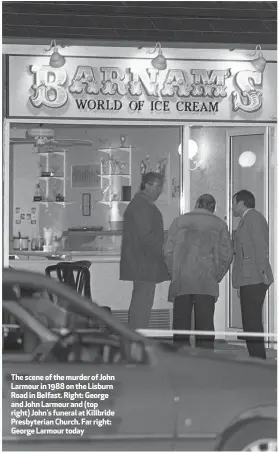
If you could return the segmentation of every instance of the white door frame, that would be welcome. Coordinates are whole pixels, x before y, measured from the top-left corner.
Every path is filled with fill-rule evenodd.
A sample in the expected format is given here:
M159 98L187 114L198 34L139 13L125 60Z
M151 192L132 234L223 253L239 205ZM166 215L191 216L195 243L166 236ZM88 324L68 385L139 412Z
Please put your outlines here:
M277 128L273 126L268 128L269 150L269 188L270 198L269 203L270 207L269 214L269 224L273 226L270 229L270 259L274 276L274 281L269 290L270 303L269 312L269 328L272 333L277 333L277 293L278 283L277 279L279 250L278 249L278 204L279 196L278 189L279 187L277 179L278 173L277 140ZM271 342L271 347L277 349L277 343L276 341L272 344Z
M228 224L230 233L232 233L232 196L230 184L231 178L231 164L230 159L231 137L236 136L243 136L257 134L264 134L264 215L269 223L269 206L270 202L269 197L269 128L266 126L256 125L252 127L246 125L241 127L233 127L226 131L226 176L227 208L227 218L229 222ZM242 332L244 330L233 327L230 327L230 274L228 273L226 277L227 280L226 285L227 293L226 316L226 330L230 331L230 330ZM264 331L268 334L270 324L269 320L270 298L269 290L266 296L266 301L264 311ZM266 341L268 342L268 337L266 337Z
M3 266L8 268L9 264L9 200L10 196L9 192L10 176L10 163L9 165L10 154L9 150L10 144L10 127L9 120L4 119L3 126L3 182L2 205L3 213L2 211L3 219L3 229L2 240L3 248L2 246L3 262Z

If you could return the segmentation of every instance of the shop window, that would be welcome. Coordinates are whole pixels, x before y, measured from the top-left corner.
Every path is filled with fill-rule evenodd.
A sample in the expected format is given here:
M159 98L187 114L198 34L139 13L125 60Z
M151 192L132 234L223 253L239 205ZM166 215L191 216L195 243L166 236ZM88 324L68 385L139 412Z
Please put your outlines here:
M100 253L120 251L123 216L127 205L139 189L143 171L161 171L165 176L164 190L157 203L163 215L165 231L168 229L175 217L179 215L180 175L180 160L179 149L181 132L179 127L137 127L133 126L121 127L105 127L57 125L35 127L27 124L18 124L11 127L11 171L12 185L10 205L11 217L11 249L15 251L20 250L67 250L94 251ZM41 140L34 136L36 132L42 135Z

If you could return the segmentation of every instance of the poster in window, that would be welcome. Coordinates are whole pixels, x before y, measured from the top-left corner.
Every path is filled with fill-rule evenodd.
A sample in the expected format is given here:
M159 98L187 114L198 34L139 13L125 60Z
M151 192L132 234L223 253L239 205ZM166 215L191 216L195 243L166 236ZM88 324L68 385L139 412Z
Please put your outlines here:
M73 165L72 168L71 182L72 188L81 188L100 189L100 164L97 163L89 165Z

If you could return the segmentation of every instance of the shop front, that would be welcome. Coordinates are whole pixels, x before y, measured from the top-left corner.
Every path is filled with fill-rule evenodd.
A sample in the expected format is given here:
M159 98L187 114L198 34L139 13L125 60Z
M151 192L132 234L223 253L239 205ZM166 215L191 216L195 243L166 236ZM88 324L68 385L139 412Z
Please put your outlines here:
M4 264L43 272L52 257L52 264L65 257L76 261L85 258L91 261L91 286L93 298L102 305L109 305L122 319L126 319L132 288L130 282L119 282L119 266L123 212L139 187L143 173L150 170L163 172L165 179L164 190L157 203L162 213L166 232L176 216L193 208L196 200L202 193L211 193L217 200L216 214L227 221L232 237L237 225L231 214L232 195L241 188L254 192L257 207L270 222L270 253L276 281L269 292L265 306L265 332L276 332L275 312L277 264L275 255L276 235L275 171L276 165L276 52L268 51L265 56L267 64L263 68L255 63L255 57L247 56L247 51L166 49L167 69L159 71L152 66L146 49L93 47L64 49L65 63L61 68L52 68L41 46L7 46L6 52L8 93L6 117L4 124ZM232 287L230 272L221 284L219 301L216 306L215 327L220 332L242 329L239 301ZM171 306L167 301L168 282L157 286L150 328L171 327Z

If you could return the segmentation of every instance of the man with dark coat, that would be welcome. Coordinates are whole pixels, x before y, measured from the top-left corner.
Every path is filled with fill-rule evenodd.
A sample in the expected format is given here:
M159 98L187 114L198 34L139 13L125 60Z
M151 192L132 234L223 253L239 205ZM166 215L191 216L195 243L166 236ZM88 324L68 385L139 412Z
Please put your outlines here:
M253 194L246 190L242 190L233 195L232 210L234 217L240 217L240 221L234 237L234 260L232 272L232 283L234 288L238 289L238 293L240 300L243 328L244 332L263 333L263 325L262 314L263 306L267 290L274 280L269 258L269 233L267 221L261 213L255 209L255 198ZM264 342L264 338L250 338L246 337L246 342L248 350L250 356L265 359L266 355Z
M120 267L120 280L133 281L133 289L131 302L129 310L129 321L131 326L135 329L144 329L148 328L149 321L154 300L156 284L165 281L169 280L168 273L163 254L164 236L163 219L161 213L154 202L156 201L162 192L163 184L163 178L160 173L150 172L143 176L140 190L129 204L124 215L123 236L122 243Z

